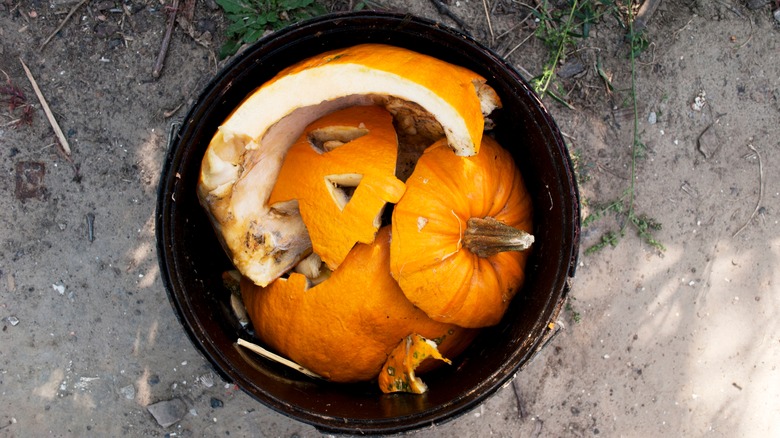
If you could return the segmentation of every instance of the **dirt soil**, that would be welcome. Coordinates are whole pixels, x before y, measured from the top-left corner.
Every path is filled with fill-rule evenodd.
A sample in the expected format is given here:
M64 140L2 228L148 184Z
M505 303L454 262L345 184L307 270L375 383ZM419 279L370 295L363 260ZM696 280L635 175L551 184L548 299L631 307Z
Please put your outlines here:
M154 233L156 189L172 123L180 119L219 67L215 53L224 40L225 19L210 1L196 2L191 31L177 25L160 76L152 74L165 32L169 2L146 0L0 0L0 100L0 222L0 436L320 436L319 431L265 408L231 384L222 381L189 340L174 313L160 279ZM476 409L450 422L408 435L417 436L779 436L780 432L780 177L780 28L772 13L774 2L752 11L743 1L663 1L647 25L648 48L639 56L636 72L640 140L647 146L635 169L636 209L663 224L654 237L666 248L662 252L638 238L630 225L620 244L581 258L570 301L560 318L565 328L512 382ZM628 106L631 77L624 31L613 17L604 17L566 58L557 80L571 109L546 96L544 100L579 160L584 209L619 198L630 185L633 118ZM537 24L520 1L445 1L470 34L508 59L526 76L539 75L549 51L532 33ZM462 28L428 2L386 0L376 3ZM70 155L62 150L20 62L27 64L70 145ZM583 229L582 250L621 225L612 214ZM170 400L181 400L179 420L164 428L147 407ZM12 107L9 85L17 86L30 106L20 97ZM332 10L345 10L352 2L329 2Z

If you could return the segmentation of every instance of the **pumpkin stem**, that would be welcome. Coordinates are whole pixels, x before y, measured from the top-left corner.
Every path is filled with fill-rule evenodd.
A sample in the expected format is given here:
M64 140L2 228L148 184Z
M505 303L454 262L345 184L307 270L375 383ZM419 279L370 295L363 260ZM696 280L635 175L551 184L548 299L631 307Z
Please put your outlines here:
M471 217L467 222L467 227L464 234L463 243L465 248L480 257L486 258L506 251L523 251L529 248L534 241L534 236L524 231L505 224L491 217L481 218Z

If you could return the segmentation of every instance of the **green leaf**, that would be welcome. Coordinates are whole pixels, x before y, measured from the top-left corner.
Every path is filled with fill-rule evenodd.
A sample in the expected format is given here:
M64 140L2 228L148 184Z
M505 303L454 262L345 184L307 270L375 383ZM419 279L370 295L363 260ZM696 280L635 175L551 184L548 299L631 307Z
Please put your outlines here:
M221 6L226 13L243 14L252 10L247 8L243 3L237 0L216 0L216 3Z
M260 28L262 29L256 29L248 33L244 36L242 40L244 43L248 43L250 44L255 42L261 38L265 32L265 28Z
M220 58L224 59L225 58L231 56L236 53L241 46L241 43L238 41L228 40L230 41L225 42L221 48L219 54Z
M226 32L229 35L235 35L239 36L245 33L250 28L253 23L246 21L238 21L233 23L227 27Z
M313 0L280 0L278 3L279 7L287 11L291 10L305 7L311 4Z
M325 7L319 4L314 0L214 0L223 8L228 23L225 32L229 40L220 50L220 57L230 56L235 53L243 42L250 43L257 41L269 29L277 30L298 21L327 13Z

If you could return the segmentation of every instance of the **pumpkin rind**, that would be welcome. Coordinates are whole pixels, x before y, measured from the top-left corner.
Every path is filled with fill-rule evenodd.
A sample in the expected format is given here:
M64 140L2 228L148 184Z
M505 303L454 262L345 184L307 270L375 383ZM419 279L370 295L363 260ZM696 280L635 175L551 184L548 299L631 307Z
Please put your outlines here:
M479 153L472 157L457 157L442 140L428 148L417 163L414 171L408 180L405 194L395 207L392 216L391 271L408 299L435 320L465 327L482 327L497 324L525 278L524 268L529 251L502 252L488 257L479 257L464 247L464 234L470 218L493 218L502 223L530 233L532 229L532 205L521 176L510 154L491 138L485 136Z
M378 106L356 106L327 115L308 126L301 136L288 152L268 202L272 206L278 202L297 200L301 216L310 236L314 252L320 256L330 269L336 269L357 242L372 243L380 224L379 220L386 203L395 203L400 199L405 188L404 184L394 176L398 147L391 114ZM361 179L351 198L343 207L332 198L328 179L345 173ZM336 144L335 149L322 151L312 144L311 136L326 131L327 138L338 137L340 133L349 133L351 129L362 135L343 144L339 141L330 141Z
M311 106L349 95L375 95L392 96L421 105L443 125L450 145L460 155L474 155L478 150L484 127L484 118L502 103L493 89L486 85L486 79L470 70L408 49L381 44L362 44L343 49L332 50L307 59L283 70L250 96L220 129L238 133L244 133L257 140L271 126L297 108Z
M484 116L501 105L500 100L484 78L466 69L406 49L378 44L365 44L321 54L287 68L255 91L226 119L210 142L203 158L197 196L207 212L224 248L235 266L258 285L264 286L287 271L309 253L311 244L300 216L293 204L278 212L266 204L285 154L305 126L328 113L351 106L377 104L393 108L393 114L402 114L411 131L415 131L414 123L419 123L420 130L446 133L454 149L465 156L476 152L484 125Z
M412 334L403 339L391 353L378 376L378 382L380 390L385 393L406 392L417 394L424 394L427 390L427 386L415 373L416 369L427 359L442 361L451 365L450 360L442 356L435 342L424 338L418 334Z
M471 342L477 332L452 325L433 321L408 301L389 273L390 227L383 227L372 244L357 244L336 271L326 281L307 289L307 279L301 274L293 273L286 279L281 277L263 289L248 280L241 281L241 295L257 335L268 346L297 363L325 378L337 382L366 381L377 376L390 353L403 338L413 333L418 333L427 338L441 340L439 350L449 357L454 357Z

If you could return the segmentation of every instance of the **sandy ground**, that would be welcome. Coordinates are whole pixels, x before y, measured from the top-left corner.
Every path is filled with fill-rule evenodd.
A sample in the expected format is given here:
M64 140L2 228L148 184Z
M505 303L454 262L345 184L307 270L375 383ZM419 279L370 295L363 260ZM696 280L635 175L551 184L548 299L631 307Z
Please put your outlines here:
M13 126L25 109L0 106L0 221L0 437L53 436L317 436L321 433L264 407L218 376L193 346L173 312L160 279L153 228L157 184L172 120L182 117L200 89L217 72L213 53L177 27L161 78L151 76L165 28L165 9L157 1L88 2L43 49L41 45L78 1L0 1L0 68L32 103L32 124ZM664 226L654 235L667 249L661 252L638 239L630 227L620 244L581 258L569 307L561 316L566 329L507 386L470 413L411 436L780 436L780 178L780 29L769 6L749 11L742 2L663 2L647 27L649 45L636 64L640 138L648 149L638 164L635 181L637 212L651 216ZM614 20L604 19L568 58L585 66L576 76L560 80L574 109L544 99L581 163L583 200L592 206L618 198L628 186L633 119L623 110L630 81L623 34ZM470 32L528 74L540 73L546 50L535 37L520 44L532 29L503 1L491 12L489 27L482 1L449 2L451 10L466 21ZM71 155L63 154L18 60L28 64L70 144ZM185 402L186 414L175 424L163 428L147 410L151 404L176 398ZM426 2L384 1L383 5L456 25ZM220 14L198 2L198 31L212 30L218 47L224 25ZM619 224L610 216L583 229L583 251ZM616 88L610 94L596 68L597 63ZM696 96L707 99L701 110L691 109ZM94 218L91 237L87 217Z

